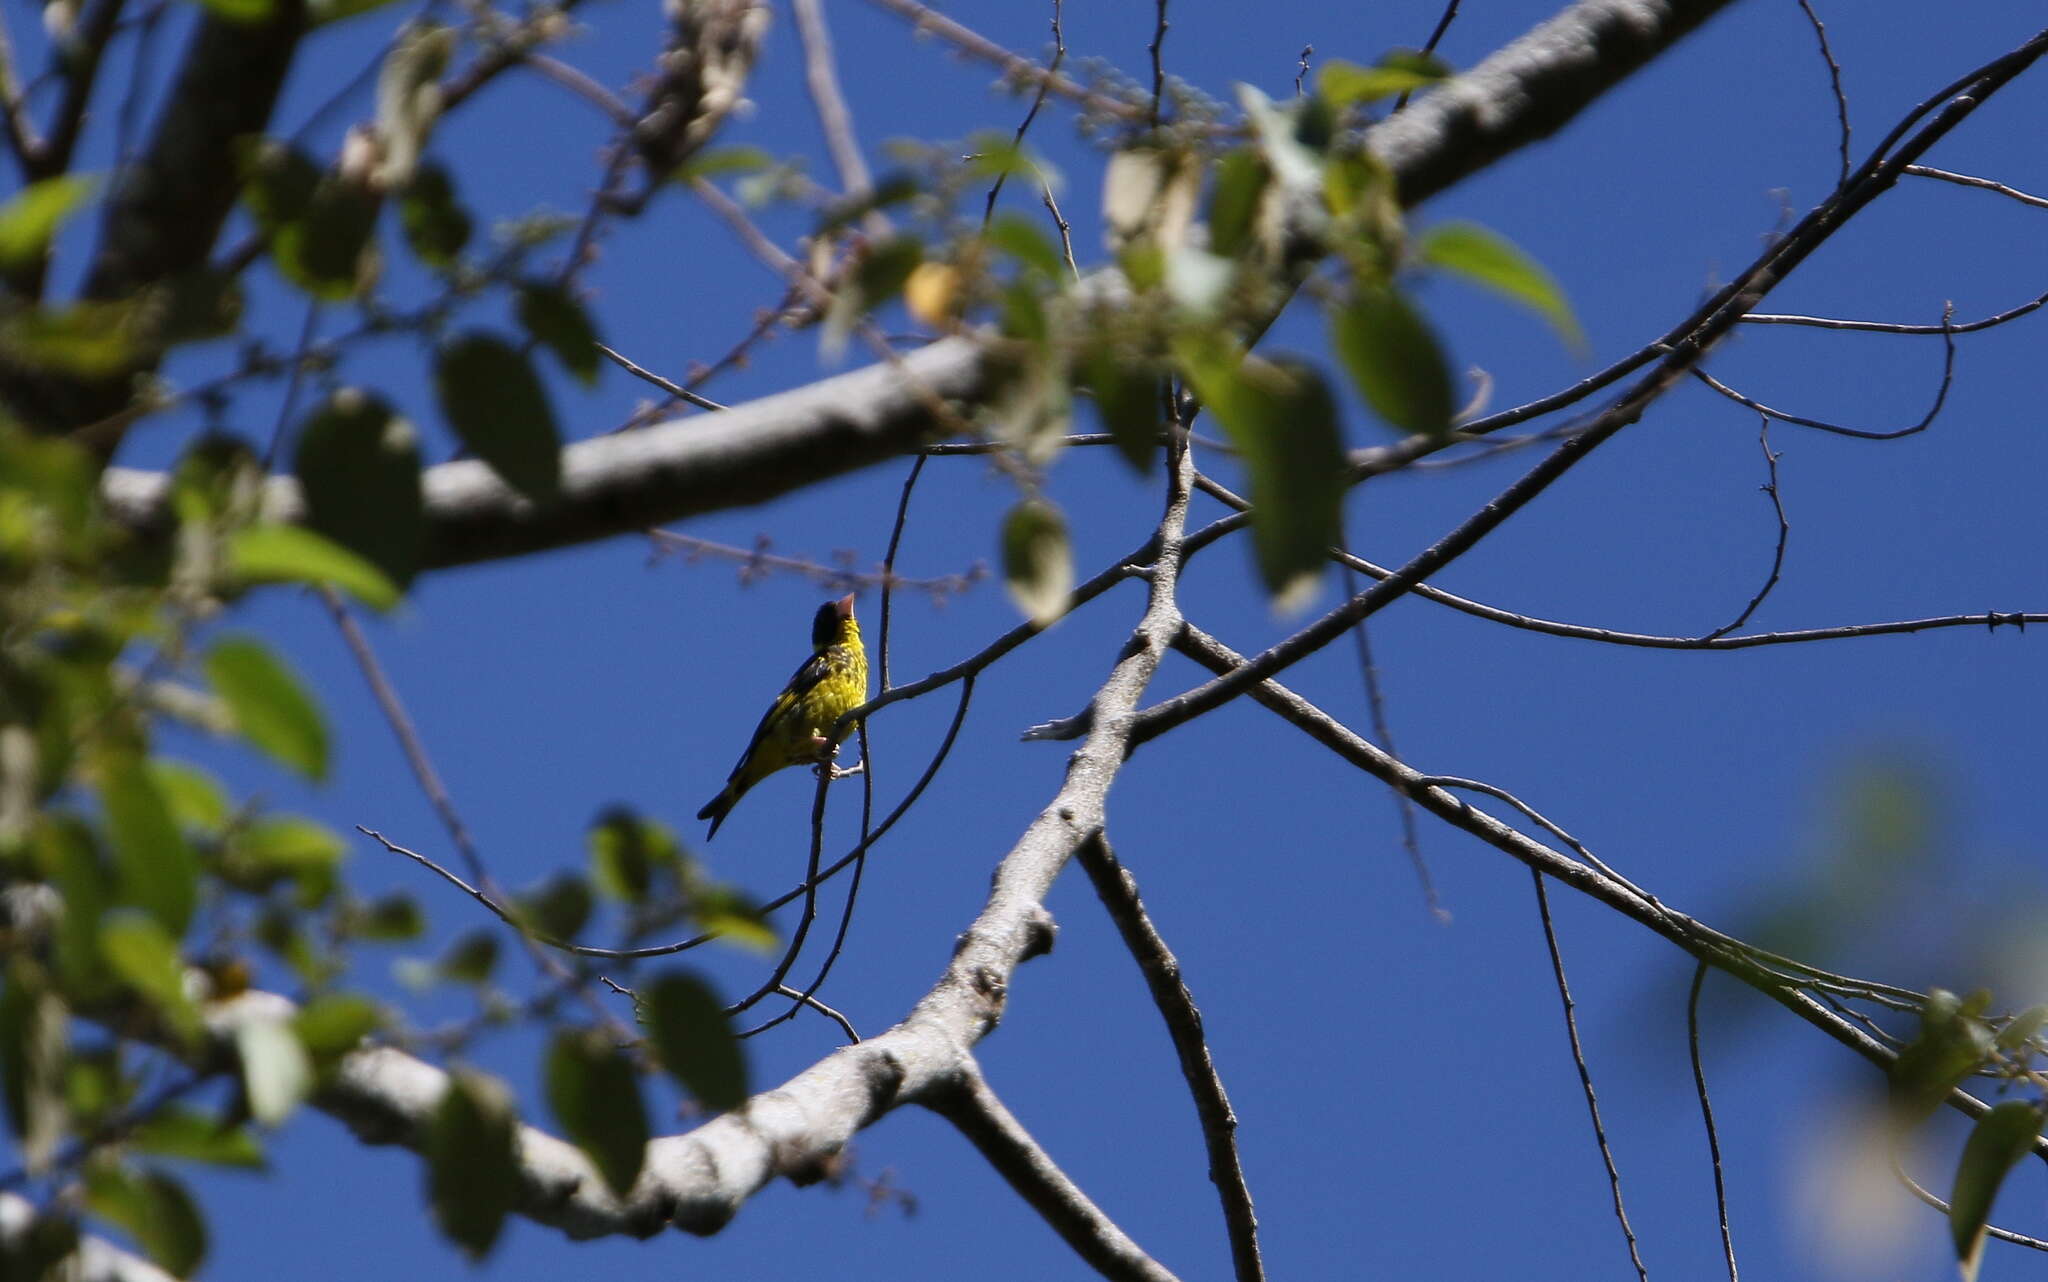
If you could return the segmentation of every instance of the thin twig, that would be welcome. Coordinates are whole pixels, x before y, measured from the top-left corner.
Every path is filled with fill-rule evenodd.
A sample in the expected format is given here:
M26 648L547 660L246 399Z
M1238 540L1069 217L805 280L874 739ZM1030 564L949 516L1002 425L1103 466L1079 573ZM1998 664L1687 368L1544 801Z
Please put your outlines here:
M315 341L322 304L318 298L309 299L297 344L290 362L289 373L276 418L262 461L265 472L273 470L281 453L307 365L307 354Z
M1710 1097L1704 1077L1700 1045L1698 1013L1703 983L1709 968L1704 960L1697 965L1690 989L1687 1007L1688 1044L1691 1066L1708 1142L1715 1192L1719 1227L1730 1282L1739 1282L1737 1263L1732 1241L1722 1159Z
M881 593L879 610L878 663L881 690L885 692L891 687L890 648L894 567L905 525L910 501L926 460L926 455L920 453L914 460L902 487L883 563Z
M2034 195L1992 180L1928 166L1913 164L1904 167L1903 173L1991 191L2034 207L2048 209L2048 197Z
M831 38L821 0L792 0L804 57L807 87L846 196L857 199L872 190L872 178L862 155L849 109L839 83Z
M1121 97L1104 94L1044 68L1032 60L1018 55L917 0L870 0L875 5L908 19L917 30L938 36L965 53L1000 67L1005 77L1013 82L1048 85L1051 91L1092 111L1099 111L1133 122L1148 118L1145 106Z
M1771 314L1753 313L1740 318L1743 324L1792 325L1839 330L1907 335L1942 336L1960 335L1994 328L2025 316L2048 304L2048 292L2027 302L1976 321L1927 325L1818 317L1790 314Z
M1201 1015L1186 985L1178 961L1148 916L1131 872L1120 863L1103 834L1098 831L1082 844L1076 854L1130 954L1136 961L1172 1041L1199 1118L1209 1161L1209 1177L1217 1189L1230 1242L1237 1282L1257 1282L1265 1276L1257 1236L1257 1219L1235 1140L1237 1122L1206 1041Z
M1152 129L1158 130L1161 120L1161 103L1164 87L1164 76L1162 58L1163 43L1170 25L1167 18L1168 0L1155 0L1156 18L1155 30L1148 48L1152 73L1152 85L1149 112L1149 124Z
M1838 115L1839 185L1847 185L1851 168L1851 132L1850 113L1842 81L1841 68L1831 50L1825 26L1808 0L1798 0L1798 4L1814 31L1820 51L1828 70L1831 88Z
M886 562L871 572L854 569L850 550L842 563L834 564L771 553L765 535L750 549L660 529L645 531L656 547L657 556L676 550L693 559L705 555L739 564L742 584L776 570L801 575L832 593L899 588L924 593L936 604L964 592L987 576L986 567L978 562L960 573L924 578L894 576Z
M600 353L631 374L664 390L675 400L683 401L695 407L709 411L720 411L728 407L694 392L640 366L605 344L600 342L593 344Z
M1014 152L1021 158L1023 139L1035 120L1049 92L1049 82L1041 81L1030 107L1014 133L1011 146ZM1063 37L1061 0L1053 0L1053 12L1051 24L1055 45L1055 55L1049 67L1049 74L1056 74L1067 56ZM992 219L999 195L1007 179L1009 167L1005 166L997 175L986 196L982 225L985 230ZM1050 185L1041 180L1048 202L1051 198ZM1053 206L1056 218L1057 208Z
M1733 632L1746 623L1779 582L1784 561L1789 534L1789 527L1779 487L1778 468L1779 454L1772 451L1768 439L1769 416L1761 416L1760 443L1767 464L1768 480L1761 488L1772 504L1776 518L1777 530L1773 558L1766 580L1735 619L1707 635L1705 639L1712 640Z
M1561 999L1571 1053L1589 1111L1592 1128L1610 1186L1614 1211L1623 1233L1631 1261L1641 1282L1647 1282L1647 1273L1639 1252L1637 1240L1626 1213L1618 1170L1606 1136L1594 1088L1577 1027L1574 1002L1568 985L1541 871L1531 868L1530 872L1535 890L1540 918L1558 991Z
M1952 385L1956 351L1952 328L1944 322L1944 360L1942 376L1935 399L1924 416L1913 424L1899 429L1879 430L1852 427L1823 420L1795 415L1770 407L1730 387L1702 369L1695 367L1690 372L1713 390L1747 408L1773 419L1838 435L1867 440L1892 440L1920 433L1930 427L1942 409ZM1953 313L1951 303L1944 308L1944 320Z
M1437 23L1422 48L1423 54L1433 54L1457 15L1462 0L1449 0ZM1393 110L1398 113L1409 101L1412 91L1404 90L1396 100Z
M1394 793L1401 830L1403 848L1408 855L1425 898L1425 907L1440 924L1449 924L1452 916L1442 903L1420 843L1414 801L1404 792L1395 789ZM1362 621L1353 630L1359 665L1365 690L1370 721L1375 738L1392 754L1399 755L1386 713L1384 696L1366 622ZM1356 570L1348 564L1344 567L1349 593L1357 594Z
M1915 1181L1899 1162L1898 1156L1895 1151L1892 1156L1892 1167L1894 1175L1913 1196L1945 1216L1950 1213L1950 1204ZM1987 1224L1984 1230L1989 1236L2008 1243L2041 1251L2048 1251L2048 1241Z

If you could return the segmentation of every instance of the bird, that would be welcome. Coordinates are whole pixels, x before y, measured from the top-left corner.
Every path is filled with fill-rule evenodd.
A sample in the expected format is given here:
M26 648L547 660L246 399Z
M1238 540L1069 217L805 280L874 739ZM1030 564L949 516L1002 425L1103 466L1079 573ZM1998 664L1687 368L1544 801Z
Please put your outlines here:
M868 663L854 609L853 594L821 605L813 618L812 652L771 704L721 790L696 816L711 821L705 840L711 840L734 805L756 783L786 766L810 763L838 778L858 772L859 766L843 769L834 764L839 743L832 736L837 719L868 700Z

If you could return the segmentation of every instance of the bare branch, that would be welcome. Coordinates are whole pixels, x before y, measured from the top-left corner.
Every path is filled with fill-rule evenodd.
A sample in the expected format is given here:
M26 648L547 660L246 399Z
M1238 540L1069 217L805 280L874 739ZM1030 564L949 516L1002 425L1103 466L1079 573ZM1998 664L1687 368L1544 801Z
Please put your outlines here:
M1730 1282L1740 1282L1730 1226L1725 1181L1717 1129L1702 1066L1698 1016L1700 995L1709 966L1703 961L1696 966L1687 1001L1687 1027L1690 1062L1707 1137L1714 1184L1719 1227Z
M1257 1282L1265 1276L1257 1238L1257 1219L1235 1141L1237 1120L1211 1056L1200 1013L1182 977L1179 962L1158 932L1143 905L1134 876L1118 861L1104 834L1098 833L1080 847L1078 858L1142 974L1172 1040L1199 1119L1209 1159L1209 1178L1216 1185L1230 1239L1236 1282Z
M925 1104L954 1124L990 1164L1088 1264L1113 1282L1174 1282L1174 1275L1138 1248L1058 1166L1001 1102L977 1068L969 1068L949 1091L934 1094Z

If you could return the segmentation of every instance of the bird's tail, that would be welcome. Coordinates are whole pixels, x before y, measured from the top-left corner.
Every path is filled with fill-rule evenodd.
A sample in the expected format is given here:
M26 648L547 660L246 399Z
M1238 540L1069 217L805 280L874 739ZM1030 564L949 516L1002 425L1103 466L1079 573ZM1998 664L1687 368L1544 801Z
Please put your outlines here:
M697 813L697 818L710 820L710 827L705 838L707 842L714 837L720 826L740 796L742 790L737 786L737 781L732 781Z

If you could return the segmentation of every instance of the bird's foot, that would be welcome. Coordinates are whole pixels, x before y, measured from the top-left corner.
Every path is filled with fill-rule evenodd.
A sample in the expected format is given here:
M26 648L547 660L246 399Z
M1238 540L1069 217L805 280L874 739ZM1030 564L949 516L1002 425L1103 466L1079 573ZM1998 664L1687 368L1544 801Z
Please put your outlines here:
M861 774L865 769L865 762L858 762L851 766L841 766L831 760L817 763L815 770L818 776L835 781Z

